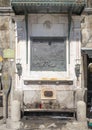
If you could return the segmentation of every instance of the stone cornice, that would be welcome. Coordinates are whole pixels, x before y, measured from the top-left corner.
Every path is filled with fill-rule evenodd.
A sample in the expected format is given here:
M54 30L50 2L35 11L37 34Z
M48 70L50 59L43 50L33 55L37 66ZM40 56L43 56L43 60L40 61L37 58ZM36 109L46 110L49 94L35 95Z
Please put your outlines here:
M13 13L13 11L11 7L0 7L0 13Z

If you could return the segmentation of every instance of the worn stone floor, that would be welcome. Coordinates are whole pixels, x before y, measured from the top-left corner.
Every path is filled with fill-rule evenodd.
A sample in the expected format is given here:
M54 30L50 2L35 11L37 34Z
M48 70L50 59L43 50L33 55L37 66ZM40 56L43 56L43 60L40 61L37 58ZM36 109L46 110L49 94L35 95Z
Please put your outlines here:
M77 121L74 122L75 124L74 126L71 126L72 121L71 123L71 121L67 121L66 119L66 121L61 119L52 118L51 116L51 118L45 117L47 118L42 118L38 117L40 118L35 117L28 119L24 119L22 120L24 124L21 128L22 129L18 129L21 130L89 130L84 128L85 129L83 129L81 125L80 129L78 128L80 127L76 127L76 122ZM0 130L14 130L16 129L11 129L6 127L6 124L0 124Z
M47 117L49 116L42 117L38 116L40 117L36 116L32 116L34 117L24 117L22 120L23 124L23 128L22 126L21 130L44 130L42 129L47 130L61 130L62 126L64 126L67 122L67 121L71 122L70 121L69 117L68 119L65 119L65 117L57 116L51 116Z
M18 130L89 130L87 129L82 125L84 124L78 124L74 118L70 118L70 117L67 118L63 116L58 115L58 116L53 115L55 116L49 115L50 116L44 115L46 116L24 116L21 121L22 123L21 128ZM14 129L7 128L6 124L3 124L3 120L1 118L0 121L0 130L16 130ZM2 117L2 109L0 109L0 117Z
M18 130L61 130L62 129L62 125L63 127L67 122L67 120L64 120L59 117L53 117L55 118L51 117L39 117L33 116L35 117L24 117L22 120L23 124L21 128L21 129ZM0 125L0 130L13 130L15 129L6 128L6 125L2 123Z
M65 119L67 118L66 117L58 116L48 116L44 115L46 116L24 116L21 121L22 123L21 129L19 130L61 130L62 126L66 124L68 120L69 122L70 120L70 118ZM2 116L3 114L3 111L1 107L0 108L0 130L10 130L8 127L7 129L5 124L3 124Z

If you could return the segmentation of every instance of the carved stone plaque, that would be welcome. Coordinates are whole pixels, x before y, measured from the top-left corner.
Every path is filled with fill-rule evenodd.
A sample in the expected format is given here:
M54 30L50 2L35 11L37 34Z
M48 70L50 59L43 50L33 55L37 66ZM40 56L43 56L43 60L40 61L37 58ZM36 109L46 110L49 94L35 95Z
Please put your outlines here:
M66 45L65 40L57 41L53 41L47 40L49 41L38 41L32 42L31 47L31 70L34 71L65 71L66 69Z

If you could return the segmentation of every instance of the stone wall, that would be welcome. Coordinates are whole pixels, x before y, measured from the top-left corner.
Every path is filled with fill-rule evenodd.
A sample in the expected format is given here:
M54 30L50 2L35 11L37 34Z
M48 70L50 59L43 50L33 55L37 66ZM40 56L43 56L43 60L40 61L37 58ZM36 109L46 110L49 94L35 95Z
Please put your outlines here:
M10 6L10 0L0 0L0 7L5 7Z
M9 48L14 49L15 47L15 29L14 31L15 26L14 22L12 22L11 16L9 14L5 14L3 13L1 14L0 15L0 55L4 56L3 55L3 50ZM11 63L10 60L6 59L3 59L3 64L2 75L7 74L11 75L12 77L12 86L10 87L14 88L15 86L14 87L15 81L15 61L14 59ZM3 94L3 115L5 118L5 99ZM11 99L10 98L12 96L9 96L9 108L10 108L10 103ZM10 113L10 109L9 110L9 115ZM13 92L13 89L12 90Z
M92 48L92 15L85 15L84 17L83 15L83 20L81 28L82 32L82 47Z
M92 44L91 46L92 42L92 17L91 12L89 16L88 14L90 13L87 14L87 11L86 14L83 14L82 17L81 32L82 30L82 47L91 48L92 48ZM87 0L87 8L91 9L92 7L92 0Z
M91 42L92 44L92 15L87 15L87 13L83 15L82 16L82 22L81 26L82 38L82 47L87 47L88 48L92 47ZM92 0L87 0L87 8L92 8Z
M2 50L9 48L14 49L15 47L15 30L14 32L15 25L12 21L11 16L8 16L6 13L6 16L2 14L0 17L0 51L4 51Z
M92 0L87 0L87 6L92 8Z
M6 16L2 16L4 17L0 16L0 48L5 48L9 47L10 37L9 31L10 33L9 29L9 25L10 17Z

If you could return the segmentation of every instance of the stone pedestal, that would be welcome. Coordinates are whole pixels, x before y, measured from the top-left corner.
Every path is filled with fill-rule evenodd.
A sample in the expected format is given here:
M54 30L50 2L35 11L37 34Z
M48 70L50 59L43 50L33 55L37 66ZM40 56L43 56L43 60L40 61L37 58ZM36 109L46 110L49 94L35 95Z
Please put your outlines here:
M86 116L86 105L84 101L78 101L77 104L77 121L81 122L86 121L87 121Z
M7 127L9 128L16 129L20 129L21 125L21 120L20 122L21 117L20 110L20 102L18 100L14 100L13 102L12 100L11 107L11 118L9 119L7 119Z
M22 124L22 122L20 121L12 121L9 117L6 122L6 127L9 129L19 130L21 128Z
M18 100L14 100L13 102L12 100L11 109L11 120L17 122L18 120L19 122L21 117L20 110L20 102Z

